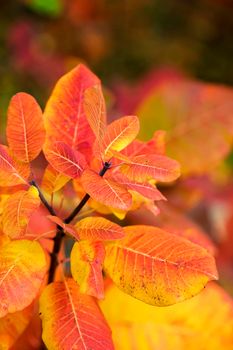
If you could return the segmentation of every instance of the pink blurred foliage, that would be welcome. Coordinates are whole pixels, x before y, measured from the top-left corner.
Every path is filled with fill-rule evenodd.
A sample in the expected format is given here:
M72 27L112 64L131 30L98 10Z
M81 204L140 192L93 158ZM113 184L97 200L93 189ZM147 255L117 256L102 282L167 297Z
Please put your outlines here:
M155 88L164 83L169 82L177 81L184 78L184 74L174 68L168 67L162 67L159 69L154 69L150 71L143 77L133 86L129 85L125 82L119 82L119 81L114 84L113 89L116 98L117 104L117 109L122 113L129 114L136 110L138 106Z
M28 21L18 21L20 22L13 23L9 32L7 40L10 49L12 62L15 70L22 74L26 74L33 78L38 84L49 88L65 71L65 60L60 54L56 53L52 37L48 33L47 36L34 27L32 23Z

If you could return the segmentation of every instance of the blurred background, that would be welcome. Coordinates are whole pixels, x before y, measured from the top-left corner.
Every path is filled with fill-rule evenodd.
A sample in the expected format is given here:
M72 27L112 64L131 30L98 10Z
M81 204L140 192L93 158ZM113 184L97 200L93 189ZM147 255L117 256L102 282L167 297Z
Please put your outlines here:
M233 47L232 35L233 31L232 8L233 2L229 0L196 0L192 1L180 0L23 0L0 0L0 106L3 119L10 96L19 90L31 92L43 106L56 79L80 61L84 61L100 76L106 86L111 86L121 83L134 84L147 73L152 70L160 68L178 71L199 79L233 85L233 71L232 67Z

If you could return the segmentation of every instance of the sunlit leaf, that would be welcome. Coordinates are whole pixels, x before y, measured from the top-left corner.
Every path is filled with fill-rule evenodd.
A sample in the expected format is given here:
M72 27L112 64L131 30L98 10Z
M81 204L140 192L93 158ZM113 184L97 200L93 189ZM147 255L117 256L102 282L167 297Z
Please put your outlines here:
M94 136L85 114L83 106L84 91L89 87L98 85L100 83L98 78L86 67L82 63L61 78L57 83L46 106L44 115L46 132L46 140L45 153L52 148L55 142L62 141L74 149L79 150L78 145L84 142L92 143Z
M68 145L63 142L57 142L52 149L48 150L46 154L47 159L52 166L59 172L71 178L78 178L86 165L86 162L84 156L79 152L75 150L74 150Z
M0 247L0 317L4 317L7 313L11 313L22 310L30 304L34 300L38 293L47 270L46 261L44 252L39 243L26 240L18 240L7 243Z
M106 349L110 350L114 349L111 338L111 332L98 306L93 298L79 292L79 288L76 282L72 279L68 279L63 282L55 282L47 286L43 292L40 301L40 310L42 319L43 331L42 337L44 342L49 349L58 350L68 350L72 349L83 350L91 349L100 350Z
M124 237L124 232L122 227L102 217L87 217L77 222L76 226L75 227L81 240L91 240L93 241L98 240L112 240L119 239Z
M166 200L166 199L162 194L156 187L155 185L151 185L150 183L146 182L137 182L133 180L128 179L124 174L118 172L118 173L112 175L112 179L118 183L123 185L129 189L130 190L135 191L142 195L143 196L149 199L158 201L161 200Z
M127 295L114 286L110 286L106 293L105 300L101 302L101 307L113 332L113 338L115 350L149 350L153 349L170 350L184 350L189 349L194 350L198 349L203 350L231 350L233 342L233 302L229 295L220 287L213 283L209 283L203 291L191 299L178 304L167 307L157 307L146 304Z
M0 145L0 186L14 186L27 183L26 181L28 178L30 174L30 170L29 165L18 162L14 159L11 156L7 147L2 145Z
M93 171L87 168L82 175L81 180L83 186L86 192L95 200L107 206L118 209L125 210L129 209L132 203L132 198L130 194L124 186L118 184L111 180L106 179L100 176Z
M104 256L105 258L105 251L103 243L99 242L94 242L82 241L80 242L76 242L72 249L71 254L71 269L72 275L74 279L78 284L80 288L80 292L89 295L93 296L99 299L104 299L104 287L102 271Z
M172 159L165 156L159 155L147 154L149 155L141 155L133 157L130 160L131 162L122 166L121 169L124 174L130 179L141 182L146 181L150 179L154 179L161 182L168 182L176 180L180 175L180 168L178 162Z
M39 207L40 203L39 195L37 189L32 185L28 191L21 190L17 192L9 197L5 203L3 210L2 219L3 229L4 233L13 239L18 238L24 235L26 231L30 218L34 211Z
M118 287L127 293L147 303L159 306L170 305L187 299L197 294L205 286L208 281L217 279L217 273L214 259L207 250L189 241L155 227L149 226L138 225L125 228L126 237L121 240L117 241L106 246L105 270L109 275Z
M24 93L18 93L12 97L8 110L8 114L7 127L6 131L7 133L7 138L9 146L13 153L20 161L25 162L29 162L36 158L40 152L42 148L45 138L45 133L42 116L42 112L39 106L36 101L31 95Z
M98 140L102 139L103 136L105 132L106 124L106 108L103 94L102 93L101 85L99 83L98 85L92 86L86 90L85 89L84 98L84 109L86 116L91 128L97 139Z
M105 134L103 138L99 144L100 151L103 155L106 160L112 156L111 150L116 151L120 151L130 144L134 140L138 133L140 127L138 118L135 116L126 116L112 122L107 128Z
M66 176L62 174L56 170L50 165L48 165L45 170L44 175L42 181L41 187L49 194L51 194L58 191L65 186L65 184L69 181L69 177Z

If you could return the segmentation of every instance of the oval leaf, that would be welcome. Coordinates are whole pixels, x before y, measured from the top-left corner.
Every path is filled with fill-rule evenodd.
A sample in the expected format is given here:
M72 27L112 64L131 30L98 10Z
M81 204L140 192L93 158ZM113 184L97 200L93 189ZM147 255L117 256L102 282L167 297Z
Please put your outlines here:
M85 157L79 152L74 150L68 145L63 142L56 142L53 147L46 153L46 157L49 163L58 171L71 178L78 178L86 165Z
M206 284L210 280L217 279L217 273L214 259L207 250L182 238L152 226L130 226L125 228L126 238L106 246L105 270L109 275L118 287L127 293L149 304L160 306L170 305L187 299L197 294Z
M31 216L35 210L39 207L40 203L39 195L37 189L33 186L27 191L20 191L10 196L7 200L4 205L2 217L3 230L5 234L7 234L10 238L15 239L20 237L24 235Z
M86 90L85 89L84 98L84 109L87 119L92 130L96 136L97 140L102 139L106 126L106 108L103 94L102 93L101 85L99 83L98 85L92 86Z
M108 127L102 141L100 141L99 145L101 154L103 154L106 159L112 156L111 150L116 151L120 151L130 144L134 140L138 133L140 127L138 118L135 116L126 116L112 122Z
M55 142L62 141L64 142L72 148L77 150L80 143L94 140L94 135L89 124L84 111L83 106L84 91L91 86L97 85L100 83L98 78L86 67L81 64L65 75L58 81L46 106L44 114L46 133L46 138L45 153Z
M125 164L121 167L121 171L130 179L141 182L146 181L150 179L154 179L161 182L168 182L176 180L180 175L180 168L179 163L172 159L165 156L159 155L148 154L146 155L142 155L136 156L131 158L129 164Z
M42 148L45 138L45 133L42 116L42 112L40 107L34 98L30 95L26 93L19 93L12 97L8 110L7 129L6 131L8 143L10 148L18 159L23 162L29 162L36 158L40 152Z
M132 198L130 194L125 187L114 182L114 181L103 178L90 169L86 169L82 175L81 180L83 186L86 192L95 200L107 206L118 209L125 210L129 209L132 204Z
M47 271L47 267L45 255L43 250L38 242L36 242L25 240L18 240L16 241L12 241L0 247L0 317L4 317L7 313L11 313L22 310L30 304L37 295L41 286L43 280Z
M75 227L81 240L91 240L93 241L98 240L112 240L119 239L124 237L124 231L122 227L102 217L87 217L77 222L76 226Z
M91 349L100 350L106 349L110 350L114 349L111 338L111 332L98 306L93 298L89 296L80 293L77 283L72 279L68 279L63 282L54 282L46 287L40 299L40 309L42 320L43 331L42 338L48 349L59 350L68 350L72 349L83 350Z
M80 242L76 242L73 247L71 253L71 269L72 275L74 279L78 284L80 288L81 293L93 296L99 299L104 299L104 285L102 271L103 266L103 262L105 255L105 251L104 246L102 242L94 242L82 241Z
M29 165L18 162L11 157L8 149L6 146L0 145L0 186L14 186L22 184L27 184L27 180L30 174L30 170Z

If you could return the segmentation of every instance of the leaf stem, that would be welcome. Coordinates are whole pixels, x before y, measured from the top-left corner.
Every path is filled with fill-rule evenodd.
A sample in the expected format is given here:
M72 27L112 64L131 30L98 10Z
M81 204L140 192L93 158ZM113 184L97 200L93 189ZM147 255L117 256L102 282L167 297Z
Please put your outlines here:
M58 266L58 257L65 234L64 230L61 226L57 225L57 231L56 236L52 239L54 240L54 244L52 252L50 253L51 261L49 270L48 283L49 284L53 282L57 266ZM64 221L65 224L69 224L76 216L86 204L90 197L89 193L85 195L77 206L73 211ZM42 202L46 208L47 208L51 215L56 216L56 213L53 208L49 204L45 198L39 187L36 182L37 181L31 180L30 184L36 187L39 193L39 196ZM111 166L111 162L105 162L99 174L102 177Z

